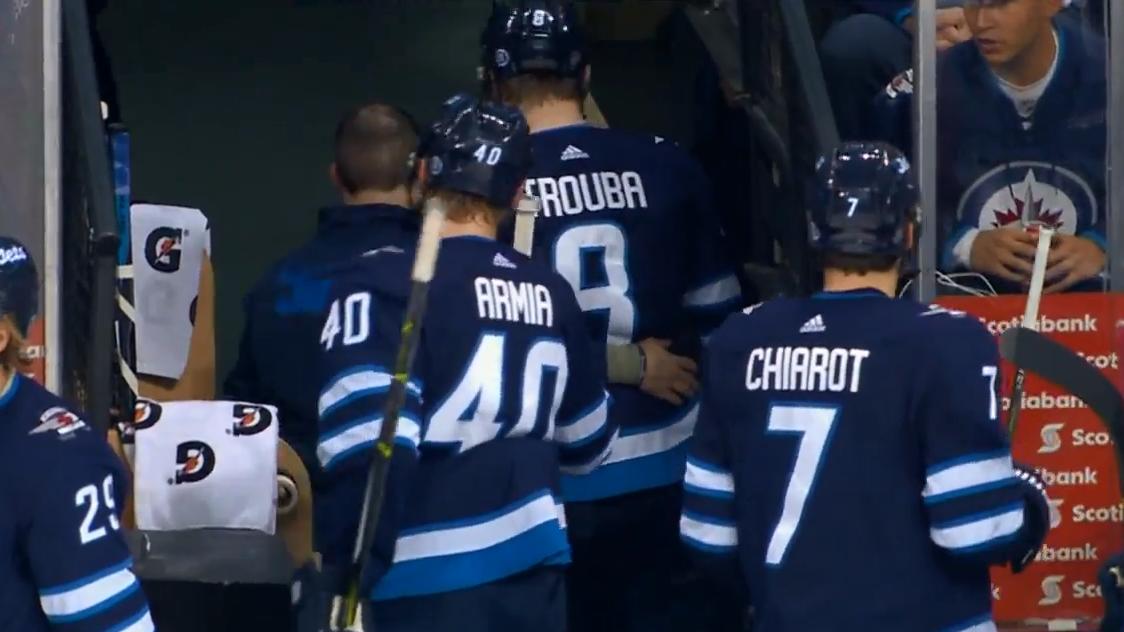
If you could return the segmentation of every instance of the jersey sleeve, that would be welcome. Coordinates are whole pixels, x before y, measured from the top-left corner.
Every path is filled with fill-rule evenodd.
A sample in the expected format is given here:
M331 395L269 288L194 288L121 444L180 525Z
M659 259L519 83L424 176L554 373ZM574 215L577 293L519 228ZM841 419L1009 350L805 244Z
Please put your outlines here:
M558 302L567 356L568 378L553 437L559 447L562 472L569 474L582 474L591 471L601 464L608 455L616 430L608 416L609 396L606 390L606 358L604 348L597 350L585 329L580 310L569 286L560 281L554 285L553 294Z
M50 474L26 478L23 506L28 510L24 530L25 551L31 575L38 590L40 605L52 629L61 632L102 632L110 630L149 632L154 629L146 600L137 577L133 574L130 553L120 531L120 509L124 507L128 483L108 447L104 446L104 454L42 455L51 458ZM68 448L102 447L87 444Z
M730 256L716 211L710 184L701 166L692 161L689 170L691 200L687 225L689 233L690 270L687 289L683 297L683 305L691 315L697 333L705 335L719 325L727 314L743 306L742 289Z
M360 518L366 482L376 441L382 428L405 309L404 297L355 285L334 285L320 340L321 357L315 372L321 388L318 400L319 424L317 458L323 469L321 489L317 489L316 516L316 539L326 567L339 567L348 564ZM399 520L405 501L405 492L415 470L422 431L420 410L421 382L411 377L407 382L405 398L398 417L389 472L372 557L370 581L377 581L392 562Z
M681 540L696 552L712 555L732 556L736 552L738 544L734 505L735 486L727 438L714 397L715 386L714 379L722 375L708 366L703 381L698 420L690 442L684 477L684 496L680 527Z
M933 338L941 342L929 346L932 361L924 375L926 382L924 395L920 402L925 477L922 499L928 515L931 541L937 546L965 562L989 564L1004 563L1022 555L1044 534L1032 533L1027 485L1015 474L1009 442L999 419L997 346L991 336L970 317L951 315L935 308L928 316L934 319L957 319L958 327L951 327Z

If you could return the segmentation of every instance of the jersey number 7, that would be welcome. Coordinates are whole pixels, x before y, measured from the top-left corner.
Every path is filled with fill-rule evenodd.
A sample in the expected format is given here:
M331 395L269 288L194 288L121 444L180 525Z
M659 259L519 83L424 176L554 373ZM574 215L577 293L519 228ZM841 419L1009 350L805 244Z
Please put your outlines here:
M780 566L799 526L806 502L812 493L840 411L839 407L813 404L774 404L770 408L766 431L771 434L799 435L799 442L797 452L787 485L782 512L769 541L766 556L766 564L770 566Z

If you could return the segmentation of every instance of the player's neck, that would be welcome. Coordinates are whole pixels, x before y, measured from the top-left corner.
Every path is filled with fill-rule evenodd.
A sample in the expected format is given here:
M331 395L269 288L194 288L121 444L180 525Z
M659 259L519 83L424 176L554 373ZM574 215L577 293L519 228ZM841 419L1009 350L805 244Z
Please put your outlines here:
M1058 40L1053 28L1049 25L1035 42L1008 63L994 69L997 75L1006 81L1018 87L1030 86L1043 79L1048 75L1059 52Z
M578 124L585 122L580 102L568 100L552 100L539 105L523 108L522 111L532 132Z
M410 205L409 193L406 187L402 186L388 191L368 190L362 190L354 193L343 192L341 197L344 203L349 206L380 204L391 205L406 207Z
M448 219L444 222L441 234L441 238L447 238L471 236L480 237L495 240L497 236L497 228L495 224L484 219L478 214L474 214L462 220L454 220Z
M829 268L824 270L824 279L823 290L827 292L843 292L864 289L875 289L892 298L895 294L898 282L898 274L896 270L884 272L870 272L862 274L852 273L847 273L841 270Z

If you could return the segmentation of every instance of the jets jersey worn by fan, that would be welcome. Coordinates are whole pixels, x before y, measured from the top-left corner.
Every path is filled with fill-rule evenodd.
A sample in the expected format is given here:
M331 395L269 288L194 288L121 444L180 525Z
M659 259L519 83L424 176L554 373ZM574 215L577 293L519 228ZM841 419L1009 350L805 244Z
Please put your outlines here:
M594 340L599 344L633 343L653 337L680 341L705 335L732 310L740 307L741 289L724 250L707 180L699 165L673 143L662 138L594 127L582 124L540 131L533 134L535 163L526 182L526 193L541 198L542 211L535 227L534 258L548 262L571 284ZM682 475L685 444L697 416L696 400L677 407L647 395L634 386L611 384L610 418L620 426L620 435L606 464L587 476L563 478L566 500L593 500L675 483ZM686 356L691 344L675 350Z
M117 457L97 433L62 401L28 379L19 376L0 399L0 520L0 629L24 632L56 631L63 632L151 632L154 628L140 584L131 570L131 557L120 532L119 513L124 506L128 483Z
M601 463L614 433L608 421L604 357L594 352L570 288L558 276L495 240L469 237L443 239L406 400L397 428L395 450L369 576L363 578L373 600L446 592L488 583L538 566L568 563L569 553L559 489L560 467L581 472ZM327 565L346 562L355 534L373 444L380 428L406 304L413 253L379 252L334 275L328 318L322 336L319 458L325 470L325 490L317 498L317 540Z
M867 630L873 632L993 631L988 564L1006 562L1041 535L1026 516L1025 483L1015 475L1006 433L999 420L996 385L998 357L994 341L974 317L862 290L772 301L729 319L710 339L700 415L687 463L681 533L684 541L712 563L734 555L755 610L756 631L775 632Z
M1106 81L1104 41L1093 33L1059 19L1055 21L1058 49L1055 65L1042 94L1035 102L1018 104L1008 95L972 40L955 46L938 59L938 211L942 268L949 271L969 267L971 240L978 231L1024 224L1043 224L1065 234L1082 236L1105 248L1105 203ZM884 127L876 135L906 150L911 146L912 70L896 78L875 100L876 118ZM997 290L1019 293L1025 289L1001 279L991 279ZM1074 289L1100 289L1098 279Z

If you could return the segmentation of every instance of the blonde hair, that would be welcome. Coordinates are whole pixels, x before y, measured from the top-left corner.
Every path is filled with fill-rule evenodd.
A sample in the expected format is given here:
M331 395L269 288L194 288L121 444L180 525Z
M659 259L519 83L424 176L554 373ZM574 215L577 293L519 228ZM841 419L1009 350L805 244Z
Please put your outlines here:
M13 371L23 371L29 368L30 362L22 355L26 342L10 315L2 315L0 319L0 327L7 331L10 339L4 349L0 351L0 366Z
M482 196L456 191L444 190L440 189L432 192L433 196L443 201L447 209L447 218L452 221L460 222L469 221L474 215L485 214L490 217L493 223L500 224L507 218L511 210L494 206Z

